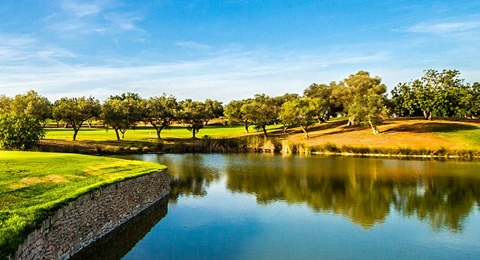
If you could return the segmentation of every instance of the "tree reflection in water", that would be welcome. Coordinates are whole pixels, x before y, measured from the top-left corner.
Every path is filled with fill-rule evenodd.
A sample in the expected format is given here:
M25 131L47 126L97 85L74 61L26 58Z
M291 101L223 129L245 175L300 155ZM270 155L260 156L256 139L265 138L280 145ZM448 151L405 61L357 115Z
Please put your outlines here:
M171 202L175 202L179 196L205 196L209 185L225 179L226 188L232 192L253 194L260 205L280 201L292 204L305 204L317 212L340 214L366 229L382 223L392 211L407 217L416 217L422 221L427 221L434 230L447 229L459 233L465 220L476 206L480 206L480 175L477 173L479 162L451 162L402 160L344 157L310 157L249 154L216 155L187 154L161 157L160 162L169 166L169 171L173 176Z
M461 231L463 222L475 206L480 204L480 175L474 173L462 172L464 168L446 170L444 162L431 162L352 158L322 158L316 163L312 158L297 163L284 163L273 167L263 164L251 164L244 167L227 167L227 188L235 192L244 192L256 195L258 203L268 203L281 200L290 203L304 203L316 211L340 214L365 228L369 228L378 223L383 223L392 209L405 216L415 216L424 221L428 220L431 226L435 229L447 228L453 231Z

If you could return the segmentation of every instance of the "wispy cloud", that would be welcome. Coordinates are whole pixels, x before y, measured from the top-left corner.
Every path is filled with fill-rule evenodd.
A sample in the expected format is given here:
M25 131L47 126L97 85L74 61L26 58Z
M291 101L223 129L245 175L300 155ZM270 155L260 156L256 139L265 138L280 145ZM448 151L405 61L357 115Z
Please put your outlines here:
M110 13L105 15L106 20L111 22L114 28L115 27L121 29L119 30L129 31L133 30L140 31L144 32L144 31L137 27L135 23L142 20L144 18L137 14L133 13Z
M208 45L203 44L198 42L192 41L180 41L176 43L176 47L177 46L190 49L196 49L203 50L210 49L210 46Z
M237 50L223 50L213 56L191 61L181 61L157 63L153 65L123 66L116 66L51 64L47 66L26 65L22 67L16 66L4 66L0 71L0 85L5 94L12 95L24 92L32 88L53 100L66 96L93 95L102 100L110 95L130 91L137 92L146 97L158 95L164 92L173 94L181 99L190 98L202 100L208 98L212 98L227 102L233 99L238 99L250 97L258 93L265 93L271 95L278 95L288 92L300 93L313 82L328 82L334 80L340 80L352 73L356 73L357 68L386 59L386 53L345 53L310 55L292 53L285 55L266 54L261 51L252 51L244 52ZM58 51L66 57L72 53ZM51 57L49 52L45 49L44 53L47 57Z
M419 33L444 34L447 33L462 32L474 29L480 28L480 21L471 21L469 22L456 22L434 23L420 23L410 27L404 30L408 32Z
M68 0L59 3L57 7L59 11L45 18L49 26L47 27L63 36L73 36L81 34L113 34L128 31L137 31L144 32L135 23L144 19L142 16L134 11L122 12L118 7L116 2L108 1L90 1Z
M60 2L60 5L63 10L72 14L76 17L83 17L85 16L97 14L103 9L101 5L101 1L88 3L75 1L71 0L66 0L68 1L64 1Z

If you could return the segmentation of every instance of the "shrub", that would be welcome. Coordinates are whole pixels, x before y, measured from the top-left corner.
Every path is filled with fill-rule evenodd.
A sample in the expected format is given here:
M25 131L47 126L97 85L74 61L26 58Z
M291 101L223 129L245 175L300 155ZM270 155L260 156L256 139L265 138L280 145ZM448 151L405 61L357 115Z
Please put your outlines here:
M44 137L45 133L38 120L32 116L28 115L17 115L8 114L4 115L0 115L0 148L8 149L29 150L33 148L37 145L39 140Z

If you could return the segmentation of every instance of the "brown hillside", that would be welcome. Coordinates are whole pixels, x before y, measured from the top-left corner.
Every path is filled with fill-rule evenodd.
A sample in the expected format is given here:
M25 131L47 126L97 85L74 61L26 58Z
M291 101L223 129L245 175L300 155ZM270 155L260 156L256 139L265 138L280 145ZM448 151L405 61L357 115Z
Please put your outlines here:
M452 149L465 149L463 144L438 136L439 129L457 129L461 130L476 129L480 128L480 123L472 121L437 120L431 121L416 118L408 119L389 119L379 126L380 133L376 135L373 134L370 128L363 126L346 126L346 120L342 120L334 121L319 125L309 129L309 139L305 140L304 133L296 129L289 135L288 139L295 143L303 143L309 146L314 146L332 143L338 146L346 145L356 147L389 148L403 148L420 149L424 148L435 149L443 148Z

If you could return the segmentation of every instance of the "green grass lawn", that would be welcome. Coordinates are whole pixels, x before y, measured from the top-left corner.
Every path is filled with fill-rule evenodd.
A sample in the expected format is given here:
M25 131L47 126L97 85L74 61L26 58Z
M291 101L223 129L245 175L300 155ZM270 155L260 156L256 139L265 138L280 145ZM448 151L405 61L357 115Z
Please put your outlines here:
M480 149L480 127L471 125L458 126L458 125L447 125L440 128L433 129L435 135L445 138L454 142L463 144L464 149L469 149L476 150Z
M231 126L217 125L206 125L196 135L197 138L202 138L206 135L216 138L221 137L234 137L241 136L246 134L244 127L240 125ZM115 131L111 129L107 131L105 128L94 128L82 127L77 136L77 141L111 141L116 140ZM129 141L141 141L156 140L157 138L155 128L148 126L143 126L127 130L124 140ZM162 138L182 138L186 139L192 137L192 133L183 126L174 126L167 129L162 130L161 135ZM47 128L45 139L72 140L73 134L73 130L68 128ZM276 130L281 128L281 126L269 126L266 130ZM257 131L252 127L250 127L250 133L254 133Z
M3 258L4 254L12 252L35 227L39 223L54 210L93 189L125 179L146 174L166 167L155 163L82 155L51 153L27 152L0 151L0 258Z

